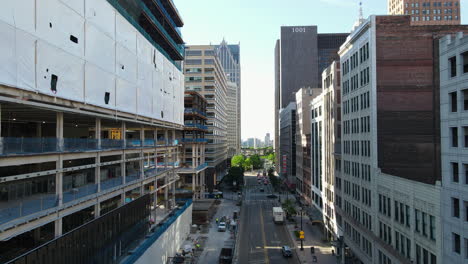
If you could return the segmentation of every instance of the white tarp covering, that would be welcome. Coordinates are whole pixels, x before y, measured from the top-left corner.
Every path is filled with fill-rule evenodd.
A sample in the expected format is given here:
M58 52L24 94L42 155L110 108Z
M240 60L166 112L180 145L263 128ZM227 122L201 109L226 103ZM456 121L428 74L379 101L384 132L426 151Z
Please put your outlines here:
M39 0L37 7L37 33L39 37L56 46L76 56L80 57L84 57L84 18L67 6L57 0Z
M28 33L21 30L16 30L16 49L15 49L17 61L17 87L28 90L35 90L36 85L35 82L35 65L36 43L36 37Z
M84 17L84 0L60 0L61 2L69 7L76 12L81 16Z
M0 42L0 83L11 86L16 86L17 82L17 61L15 47L15 29L14 27L4 23L0 23L0 35L1 33Z
M116 87L116 108L126 112L132 113L136 113L136 96L137 92L136 85L133 84L120 78L117 78Z
M92 24L88 23L86 26L86 60L98 66L106 71L110 73L114 73L115 69L115 42L110 37L105 34Z
M105 0L13 0L3 2L0 11L0 83L5 85L102 107L181 124L183 123L183 74L122 16Z
M116 46L116 64L115 71L118 77L122 78L132 83L136 84L137 68L137 60L136 56L127 49L118 43Z
M138 95L137 99L138 105L138 114L145 116L152 116L153 94L152 83L153 85L152 78L152 67L141 62L140 62L138 66Z
M115 11L111 5L107 1L103 0L86 0L86 19L87 23L92 23L102 31L108 36L114 40L115 40Z
M7 1L1 1L0 16L0 21L5 22L10 25L23 30L30 33L35 33L34 21L35 15L35 0L9 0Z
M136 54L136 30L124 17L117 13L116 14L116 41L120 44L126 47L131 53Z
M138 60L148 65L153 65L152 61L154 56L153 51L153 47L146 38L139 34L137 37L137 54Z
M83 97L84 91L84 61L42 41L38 41L37 46L37 60L36 71L37 89L42 93L81 102L85 101ZM53 75L57 76L56 93L51 88Z
M85 70L85 102L89 104L97 105L102 107L114 109L115 108L116 86L115 76L112 74L106 72L91 63L86 63ZM109 93L109 100L107 104L105 100L106 98L106 92Z

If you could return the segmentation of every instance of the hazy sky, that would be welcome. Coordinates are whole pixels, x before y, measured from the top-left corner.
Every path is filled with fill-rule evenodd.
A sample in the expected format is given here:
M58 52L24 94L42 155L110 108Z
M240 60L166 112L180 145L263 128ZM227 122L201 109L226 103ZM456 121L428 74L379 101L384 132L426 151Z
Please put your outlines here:
M200 44L219 44L224 37L229 43L241 44L242 90L242 139L252 137L263 138L267 132L274 134L274 51L275 41L279 38L280 26L307 25L317 25L319 33L328 33L349 32L358 15L358 0L212 0L174 0L174 1L186 25L182 29L184 41L189 45ZM386 5L388 0L362 0L364 17L374 14L386 14L387 10ZM462 22L466 23L465 17L468 0L462 0Z

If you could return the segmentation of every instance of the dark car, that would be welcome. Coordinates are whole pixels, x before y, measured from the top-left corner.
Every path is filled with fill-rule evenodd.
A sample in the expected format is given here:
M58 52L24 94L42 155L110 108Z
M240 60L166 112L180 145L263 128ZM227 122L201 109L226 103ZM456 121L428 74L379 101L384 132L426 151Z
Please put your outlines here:
M292 251L290 247L288 246L282 246L282 255L285 257L292 257Z
M267 195L267 199L268 198L274 199L279 197L278 196L274 194L271 194Z
M261 187L260 192L264 192L264 189L262 188Z

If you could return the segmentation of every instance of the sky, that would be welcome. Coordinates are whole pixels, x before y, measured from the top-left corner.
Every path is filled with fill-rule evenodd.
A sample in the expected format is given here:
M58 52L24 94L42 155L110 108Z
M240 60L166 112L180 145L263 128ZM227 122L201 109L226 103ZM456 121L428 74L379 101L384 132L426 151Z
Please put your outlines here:
M279 38L281 26L293 26L318 25L318 33L348 33L359 15L359 0L206 0L173 0L180 13L185 24L182 30L183 38L187 45L219 44L223 38L230 44L241 44L241 101L242 139L253 137L263 139L266 133L270 133L272 138L274 134L274 50L275 42ZM387 13L387 0L362 0L362 6L365 19L370 15L382 15ZM468 7L468 0L461 0L461 9L462 23L466 23L465 11Z

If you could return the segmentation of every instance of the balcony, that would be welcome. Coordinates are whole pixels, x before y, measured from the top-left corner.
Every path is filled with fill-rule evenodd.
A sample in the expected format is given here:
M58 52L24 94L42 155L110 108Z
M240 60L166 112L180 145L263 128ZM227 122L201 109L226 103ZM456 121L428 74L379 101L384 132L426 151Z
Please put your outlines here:
M26 200L20 201L13 205L8 204L8 207L0 207L0 224L2 224L24 216L30 215L37 212L53 208L58 205L58 196L55 194L45 194L43 195L33 196Z
M194 108L185 108L184 110L184 114L198 114L205 117L207 116L206 113Z
M206 163L201 164L195 168L193 168L191 163L185 163L190 166L188 167L183 167L178 169L177 172L180 174L189 174L198 173L204 170L208 167L208 164Z
M8 137L6 138L0 138L0 156L15 155L28 155L46 153L59 153L76 152L97 151L119 149L128 149L166 146L174 146L178 145L177 139L170 144L168 140L160 139L156 141L151 139L141 140L126 140L126 144L124 140L101 139L100 147L97 139L65 138L61 139L53 138L18 138Z
M188 123L184 124L185 128L196 129L204 130L208 130L208 127L204 125L199 124L195 124Z
M98 190L98 185L96 184L89 184L87 185L70 189L70 190L63 193L63 203L67 203L72 201L92 194L96 194Z
M188 143L186 144L195 143L207 143L208 141L208 139L202 138L192 139L194 138L183 138L178 140L182 143Z

